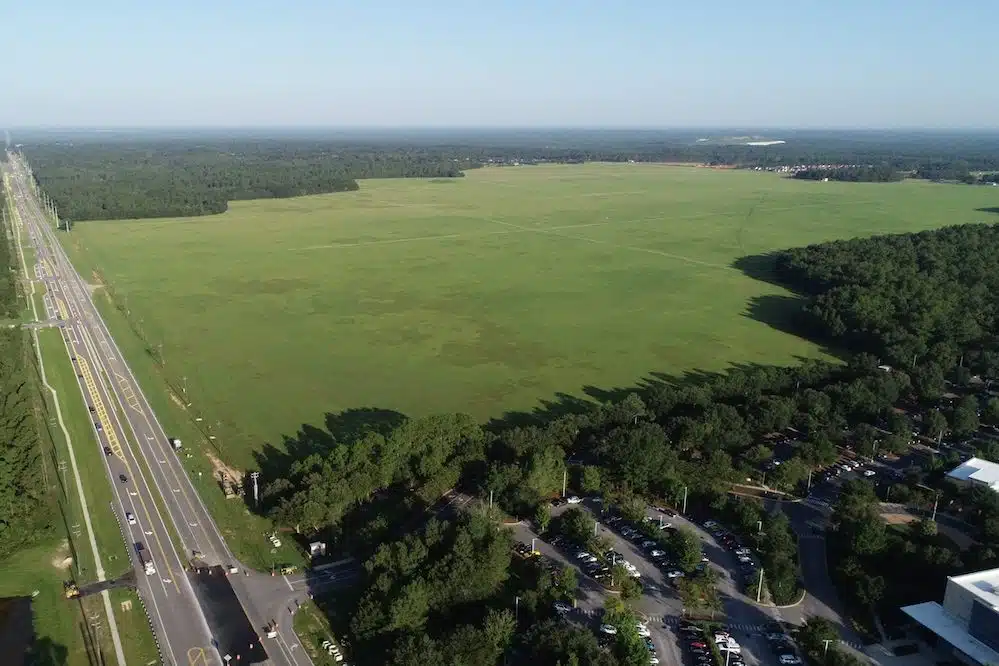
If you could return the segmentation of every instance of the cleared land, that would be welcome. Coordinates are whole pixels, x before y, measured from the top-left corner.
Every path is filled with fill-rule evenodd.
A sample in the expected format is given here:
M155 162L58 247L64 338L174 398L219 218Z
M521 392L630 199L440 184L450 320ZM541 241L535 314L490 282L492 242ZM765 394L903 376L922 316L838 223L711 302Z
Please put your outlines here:
M214 217L79 224L64 241L81 271L109 282L132 327L118 314L108 323L134 357L145 344L164 360L157 370L181 393L223 434L225 458L238 466L250 465L250 451L294 433L304 423L322 426L325 413L353 407L391 408L410 414L463 410L483 418L531 408L560 392L581 395L585 386L607 388L632 385L651 372L721 369L735 362L779 363L822 353L813 345L773 326L786 314L787 293L732 266L739 257L836 238L917 230L996 218L978 209L996 205L995 189L922 183L866 184L801 182L761 173L661 166L593 164L477 170L456 181L396 180L364 181L360 192L232 204L228 213Z

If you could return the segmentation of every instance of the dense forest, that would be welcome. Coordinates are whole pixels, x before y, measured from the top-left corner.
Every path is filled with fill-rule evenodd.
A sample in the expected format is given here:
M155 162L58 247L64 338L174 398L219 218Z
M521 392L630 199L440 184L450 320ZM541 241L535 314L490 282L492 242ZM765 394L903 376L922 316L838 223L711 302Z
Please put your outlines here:
M965 365L980 366L985 374L999 377L999 310L995 299L999 289L999 225L961 225L927 232L834 242L781 252L775 261L777 279L810 299L805 309L807 330L815 336L833 340L854 351L874 353L885 362L909 369L919 365L917 379L927 371L939 375L952 369L963 355Z
M39 438L38 399L28 333L19 328L0 328L0 560L52 533L53 524L47 496L47 485ZM21 304L17 287L17 264L5 230L0 236L0 307L5 317L20 317Z
M278 198L358 189L357 178L392 177L460 177L462 166L437 153L404 150L391 152L374 151L363 147L347 148L326 144L261 141L234 143L217 141L212 143L86 144L81 146L45 145L25 148L38 183L55 202L61 218L73 220L138 218L203 215L224 212L230 200Z
M877 166L859 166L835 168L824 168L820 167L801 169L793 174L794 178L806 180L829 180L851 182L895 182L903 180L904 174L891 166L885 165Z
M788 132L781 136L788 142L774 145L750 145L747 138L705 138L689 132L643 131L512 131L448 132L319 133L289 132L268 137L250 133L128 133L112 134L54 133L27 135L20 145L45 192L55 201L61 217L72 221L213 214L225 211L228 201L357 190L357 179L384 177L460 177L465 170L485 165L608 162L678 162L751 167L814 164L875 164L880 166L821 176L854 180L892 180L898 172L913 172L930 179L976 182L968 171L999 171L999 135Z

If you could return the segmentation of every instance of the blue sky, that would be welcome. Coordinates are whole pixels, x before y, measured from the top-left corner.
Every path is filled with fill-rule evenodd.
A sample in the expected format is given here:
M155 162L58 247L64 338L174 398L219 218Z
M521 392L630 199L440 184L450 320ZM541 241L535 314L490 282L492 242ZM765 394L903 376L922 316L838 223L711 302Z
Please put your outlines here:
M794 0L626 0L328 1L189 0L143 1L11 0L0 17L6 41L6 66L0 70L0 125L145 126L304 126L815 127L999 127L999 67L991 54L999 12L996 0Z

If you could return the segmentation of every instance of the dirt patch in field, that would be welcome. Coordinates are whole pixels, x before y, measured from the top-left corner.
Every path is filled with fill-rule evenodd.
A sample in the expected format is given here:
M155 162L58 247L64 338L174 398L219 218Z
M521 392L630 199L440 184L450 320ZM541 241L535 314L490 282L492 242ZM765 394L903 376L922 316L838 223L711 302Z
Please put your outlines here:
M72 566L73 560L68 553L70 553L68 540L63 540L58 547L50 562L55 569L66 570Z
M210 452L205 452L206 457L208 458L213 468L213 473L216 478L226 477L235 481L242 481L244 474L242 471L226 464Z

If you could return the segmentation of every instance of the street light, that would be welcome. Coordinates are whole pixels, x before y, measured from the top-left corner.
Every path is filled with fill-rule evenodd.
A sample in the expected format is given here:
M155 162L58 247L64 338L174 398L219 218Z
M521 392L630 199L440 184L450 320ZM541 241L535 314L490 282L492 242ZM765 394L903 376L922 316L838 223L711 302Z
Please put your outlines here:
M823 639L824 647L823 660L825 660L827 655L829 644L833 639Z

